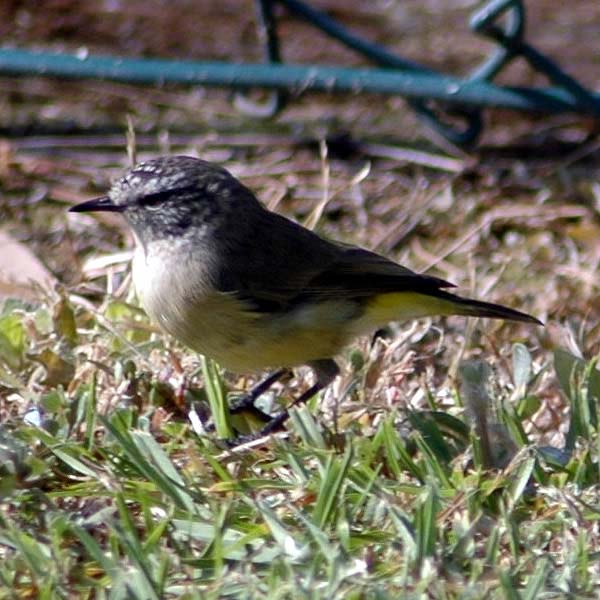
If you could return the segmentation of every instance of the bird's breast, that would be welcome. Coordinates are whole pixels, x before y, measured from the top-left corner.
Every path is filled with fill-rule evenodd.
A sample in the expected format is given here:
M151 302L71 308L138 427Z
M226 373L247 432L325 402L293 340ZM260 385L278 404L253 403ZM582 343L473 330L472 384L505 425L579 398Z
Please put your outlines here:
M133 280L137 295L143 307L151 318L166 332L191 349L214 359L227 368L238 371L258 369L267 366L260 352L249 351L247 347L262 336L262 327L258 324L259 318L248 305L231 293L221 292L215 289L210 273L210 265L198 258L204 253L197 251L193 253L174 251L160 242L144 247L139 244L134 255L132 268Z

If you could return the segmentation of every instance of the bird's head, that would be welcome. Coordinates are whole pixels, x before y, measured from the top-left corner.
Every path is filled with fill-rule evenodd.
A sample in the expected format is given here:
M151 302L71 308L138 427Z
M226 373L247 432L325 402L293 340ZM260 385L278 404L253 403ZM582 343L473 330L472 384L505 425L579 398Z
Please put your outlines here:
M70 212L88 212L101 211L122 213L142 242L152 241L156 239L177 238L203 234L219 225L223 217L235 210L238 202L259 204L252 194L224 168L196 158L184 156L172 156L158 158L137 164L113 184L107 195L81 203L70 208Z

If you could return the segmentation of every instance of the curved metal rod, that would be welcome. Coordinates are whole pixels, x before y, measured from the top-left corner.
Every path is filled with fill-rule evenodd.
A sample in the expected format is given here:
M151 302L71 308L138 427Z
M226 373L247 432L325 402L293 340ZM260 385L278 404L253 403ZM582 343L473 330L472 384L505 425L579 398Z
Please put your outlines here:
M396 55L380 45L369 41L355 34L336 21L332 19L324 12L314 8L301 0L260 0L261 4L270 4L278 2L286 7L289 11L305 20L324 33L377 64L410 73L441 75L438 71ZM407 98L407 102L421 120L426 124L443 135L446 139L459 146L467 146L476 140L479 136L483 126L483 119L480 110L473 108L449 112L442 106L435 107L428 105L427 100ZM456 123L449 122L451 118L464 120L464 125L460 127ZM277 34L273 28L273 35Z
M257 22L259 37L262 38L266 62L270 64L282 62L280 53L279 40L276 28L276 21L273 12L272 0L258 0L256 5ZM288 95L282 90L275 90L269 94L269 98L264 103L258 103L250 99L245 93L238 91L234 92L234 105L237 109L246 114L263 118L272 118L286 106Z

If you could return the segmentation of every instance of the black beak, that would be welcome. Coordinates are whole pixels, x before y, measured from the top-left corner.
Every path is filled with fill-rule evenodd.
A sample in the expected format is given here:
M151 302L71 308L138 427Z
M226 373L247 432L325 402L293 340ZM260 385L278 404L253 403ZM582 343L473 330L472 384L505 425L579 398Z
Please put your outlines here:
M112 212L123 212L125 208L123 205L118 205L112 202L112 200L107 196L92 199L76 205L69 208L69 212L93 212L97 211Z

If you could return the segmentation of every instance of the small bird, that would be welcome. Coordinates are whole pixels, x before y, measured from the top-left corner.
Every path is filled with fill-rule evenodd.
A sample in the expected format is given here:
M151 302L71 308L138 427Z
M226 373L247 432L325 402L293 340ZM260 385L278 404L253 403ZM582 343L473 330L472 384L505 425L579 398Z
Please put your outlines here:
M150 317L168 333L193 350L212 358L231 371L242 372L279 368L233 407L233 411L249 406L291 367L307 365L313 369L316 383L293 403L302 403L329 384L340 373L334 357L354 338L373 331L390 322L436 315L459 315L494 318L541 324L536 318L508 307L461 297L446 290L455 286L439 278L417 273L367 249L328 240L280 215L267 210L247 187L219 165L188 156L166 156L139 163L113 184L107 195L71 207L72 212L109 211L122 213L134 232L136 247L132 266L133 280L140 301ZM288 415L286 410L270 421L260 433L266 433L280 426Z

